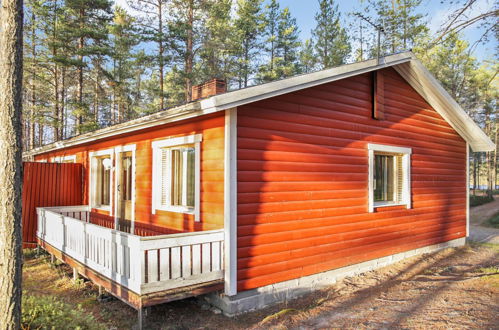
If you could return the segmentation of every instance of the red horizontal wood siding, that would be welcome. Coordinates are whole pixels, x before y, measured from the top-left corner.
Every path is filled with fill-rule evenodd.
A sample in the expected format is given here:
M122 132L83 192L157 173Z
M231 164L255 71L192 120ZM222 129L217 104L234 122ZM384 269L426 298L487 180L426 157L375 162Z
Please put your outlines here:
M439 114L392 69L386 69L378 73L383 75L384 89L383 106L384 120L372 119L371 74L366 74L276 97L238 108L238 290L242 291L344 266L465 236L466 224L466 143ZM386 144L411 148L412 210L401 207L379 208L375 213L368 213L368 143Z
M88 204L89 152L102 150L136 143L136 192L135 219L139 224L135 228L164 228L169 229L173 232L186 232L217 229L223 228L223 215L224 159L224 113L217 114L204 116L193 119L146 129L104 140L99 140L83 145L38 155L36 159L50 159L56 156L76 155L76 162L84 164L85 174L84 203ZM201 222L195 222L193 215L188 214L160 211L152 215L152 150L151 143L156 140L179 136L191 135L192 134L202 134L203 138L201 145L201 194L200 198L201 214ZM109 212L93 209L95 213L108 215ZM113 206L115 197L113 193Z
M23 170L22 215L23 248L29 248L36 247L37 216L36 209L38 207L65 206L70 205L80 205L82 202L82 166L79 164L56 164L33 162L25 162L23 165Z

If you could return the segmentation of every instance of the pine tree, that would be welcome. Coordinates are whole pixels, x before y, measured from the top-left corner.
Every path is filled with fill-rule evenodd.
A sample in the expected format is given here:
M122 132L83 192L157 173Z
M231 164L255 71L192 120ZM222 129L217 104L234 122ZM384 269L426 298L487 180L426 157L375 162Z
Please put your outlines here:
M237 67L236 72L236 81L239 88L248 86L253 74L256 72L256 67L255 59L262 47L259 38L263 26L263 18L261 5L263 0L238 0L237 5L236 18L234 22L234 33L235 37L238 42L235 49L235 58Z
M95 128L98 124L89 112L89 103L84 94L84 72L89 63L90 58L100 56L109 55L110 51L107 41L108 37L108 25L111 19L111 3L107 0L65 0L67 16L62 32L71 42L67 47L72 56L72 63L76 67L77 75L77 93L73 111L76 118L76 131L78 134Z
M212 78L217 78L229 81L233 76L234 63L231 55L234 49L233 24L231 17L232 0L212 0L209 3L205 25L205 31L202 42L202 46L200 50L200 59L197 70L200 82L208 80Z
M341 27L341 16L338 9L338 5L334 4L334 0L319 0L320 8L319 12L315 15L316 26L312 32L318 63L321 69L332 67L346 63L346 60L350 53L351 49L347 34L344 28Z
M314 47L313 42L311 39L307 39L303 44L299 55L300 61L299 65L300 67L300 71L304 73L308 73L312 72L316 69L317 61L317 60L314 53Z
M277 1L274 0L266 7L264 31L265 40L263 49L266 53L266 63L259 67L258 82L267 82L291 76L299 72L298 60L300 43L298 34L299 32L295 19L292 17L288 8L280 10Z
M276 0L273 0L266 6L266 10L264 16L264 25L263 34L265 38L263 44L262 50L266 53L266 63L260 66L257 80L260 82L266 82L275 80L279 78L278 67L278 61L280 60L278 52L280 16L280 10L278 2Z
M168 52L170 43L166 22L169 0L126 0L130 7L141 14L137 22L141 29L142 38L144 42L151 42L156 44L156 54L151 57L151 62L153 62L157 68L159 78L157 92L156 94L159 99L158 109L164 109L165 105L165 98L164 79L166 72L167 64L170 60Z
M383 36L383 40L381 52L383 54L393 53L406 50L414 47L419 40L426 35L428 29L424 20L424 16L417 11L423 0L370 0L367 5L375 16L374 23L384 28ZM374 42L371 49L372 56L377 53L377 46Z
M21 118L22 114L23 36L23 8L21 0L2 0L0 7L0 137L0 184L2 188L0 195L0 329L19 329L21 325L22 240L21 221L22 159L22 127Z
M299 61L301 43L299 37L299 29L295 18L291 16L289 8L284 8L280 15L280 21L278 29L278 48L280 56L282 59L279 69L280 74L280 78L292 76L300 72Z
M208 3L204 0L171 0L170 11L172 18L169 25L169 28L176 60L183 66L185 102L191 101L191 96L193 81L195 77L194 69L195 65L195 56L201 44L202 38L204 33L203 29L206 18L205 14Z
M128 120L132 116L131 111L132 95L132 81L135 76L135 72L133 72L134 58L133 49L139 42L135 27L135 19L130 16L123 8L117 6L114 11L114 16L113 23L110 27L112 50L112 57L113 65L112 72L113 94L113 106L111 110L111 121L114 123Z

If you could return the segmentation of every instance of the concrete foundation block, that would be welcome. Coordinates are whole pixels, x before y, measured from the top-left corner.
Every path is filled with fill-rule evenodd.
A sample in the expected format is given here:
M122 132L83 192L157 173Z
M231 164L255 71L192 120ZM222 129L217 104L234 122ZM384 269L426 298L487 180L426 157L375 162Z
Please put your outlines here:
M465 238L461 238L452 241L416 249L348 266L300 278L273 284L255 289L245 291L229 297L219 293L212 293L205 296L205 300L222 311L226 316L234 316L242 313L259 309L266 307L270 305L294 299L317 290L326 288L334 284L341 279L374 270L394 263L413 256L434 252L445 248L461 246L465 244Z

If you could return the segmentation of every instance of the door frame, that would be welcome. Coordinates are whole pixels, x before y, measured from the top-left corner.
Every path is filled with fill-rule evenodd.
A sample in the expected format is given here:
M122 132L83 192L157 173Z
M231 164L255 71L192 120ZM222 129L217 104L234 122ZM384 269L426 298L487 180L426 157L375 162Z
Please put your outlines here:
M119 208L120 204L118 188L118 183L120 179L119 174L121 171L121 160L120 153L128 152L132 152L132 181L131 220L131 233L134 234L135 222L135 212L136 190L136 144L129 144L131 145L118 146L114 148L115 157L114 158L116 163L115 164L114 197L115 201L114 206L115 230L118 226Z

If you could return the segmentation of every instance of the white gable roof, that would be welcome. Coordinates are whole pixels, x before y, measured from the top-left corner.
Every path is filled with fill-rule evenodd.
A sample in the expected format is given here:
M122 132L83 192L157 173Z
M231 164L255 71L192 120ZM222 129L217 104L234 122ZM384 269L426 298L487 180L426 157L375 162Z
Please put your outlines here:
M260 85L250 87L214 96L124 123L74 137L67 140L61 141L26 152L25 156L29 156L85 143L134 131L229 109L246 104L322 84L389 67L393 67L460 135L471 147L475 151L494 151L495 145L481 129L443 88L414 55L411 51L384 57L346 65L307 74L300 75Z

